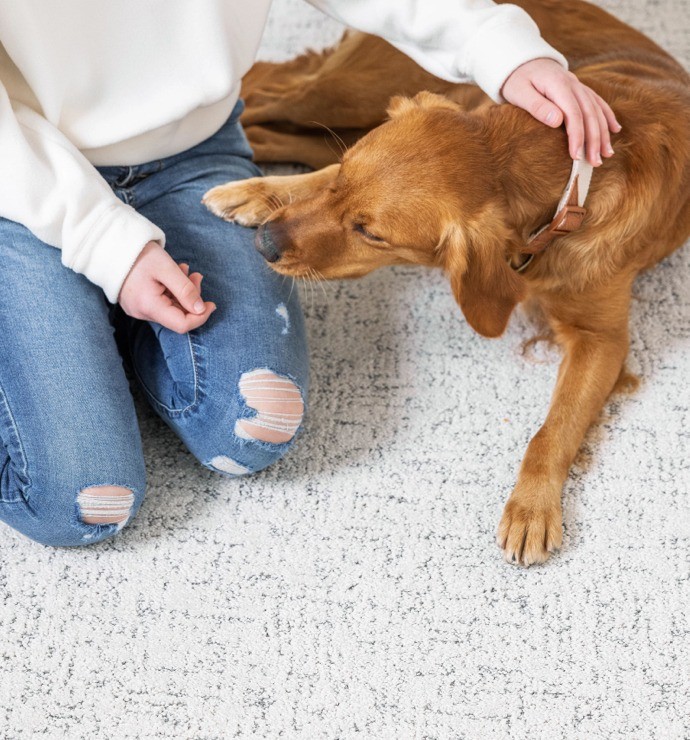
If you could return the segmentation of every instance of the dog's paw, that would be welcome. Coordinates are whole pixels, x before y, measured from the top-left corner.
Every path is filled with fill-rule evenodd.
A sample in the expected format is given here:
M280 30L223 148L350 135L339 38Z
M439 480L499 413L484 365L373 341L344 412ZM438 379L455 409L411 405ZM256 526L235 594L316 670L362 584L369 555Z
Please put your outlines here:
M497 543L502 550L506 562L527 566L532 564L545 562L553 551L562 545L562 515L559 501L551 504L540 504L532 497L523 497L514 493L506 504L497 534Z
M228 183L213 188L204 195L202 202L211 212L225 220L234 222L243 226L252 227L258 226L265 222L269 217L281 204L275 201L266 185L266 178L251 178L246 180Z

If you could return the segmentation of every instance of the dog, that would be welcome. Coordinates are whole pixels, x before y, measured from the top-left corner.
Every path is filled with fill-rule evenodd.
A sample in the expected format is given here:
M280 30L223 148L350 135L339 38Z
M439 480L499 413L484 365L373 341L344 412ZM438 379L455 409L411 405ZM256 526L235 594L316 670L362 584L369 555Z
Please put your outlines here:
M690 234L690 77L678 63L651 40L599 8L579 0L517 0L538 24L545 39L568 58L571 71L610 104L623 128L612 140L615 155L593 171L569 158L565 129L550 129L516 106L495 104L476 87L437 80L382 40L348 31L338 46L321 54L311 52L285 64L257 63L243 83L247 106L243 120L259 161L297 161L318 169L303 175L257 178L219 186L206 193L204 204L222 218L258 228L256 246L275 271L289 276L358 277L384 265L416 264L445 269L455 298L470 325L484 337L500 337L517 303L532 307L543 316L564 355L547 417L528 447L498 528L497 539L507 561L527 565L545 561L562 543L561 491L584 435L615 388L630 378L625 372L631 287L637 274L657 263L685 242ZM331 128L347 148L341 158L318 125Z

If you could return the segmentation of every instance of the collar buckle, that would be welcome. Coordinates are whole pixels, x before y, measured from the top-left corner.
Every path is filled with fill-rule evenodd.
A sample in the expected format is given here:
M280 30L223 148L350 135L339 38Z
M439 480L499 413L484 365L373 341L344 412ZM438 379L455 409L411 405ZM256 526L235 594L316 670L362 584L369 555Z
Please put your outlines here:
M569 181L559 203L554 217L550 223L544 226L529 237L526 246L521 253L533 255L542 251L556 238L570 233L580 228L587 212L584 205L589 189L593 172L593 167L583 159L574 161ZM520 266L520 270L524 270L528 262Z

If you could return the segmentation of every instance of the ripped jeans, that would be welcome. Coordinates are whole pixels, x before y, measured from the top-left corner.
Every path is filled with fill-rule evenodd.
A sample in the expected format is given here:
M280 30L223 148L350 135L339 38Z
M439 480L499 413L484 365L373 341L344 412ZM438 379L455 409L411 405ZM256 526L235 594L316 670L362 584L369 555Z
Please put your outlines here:
M254 231L219 220L199 203L206 190L223 182L260 175L238 120L242 108L239 103L227 123L212 137L186 152L142 165L98 168L117 196L165 230L170 256L204 275L202 295L219 306L202 327L184 335L126 316L119 306L108 303L101 289L61 264L61 252L44 244L18 223L0 219L0 463L0 520L31 538L46 545L70 546L98 542L118 532L136 513L144 497L146 481L141 439L125 368L137 381L151 405L203 465L224 475L242 475L263 469L286 453L301 426L308 386L308 357L301 309L290 283L270 270L253 246Z

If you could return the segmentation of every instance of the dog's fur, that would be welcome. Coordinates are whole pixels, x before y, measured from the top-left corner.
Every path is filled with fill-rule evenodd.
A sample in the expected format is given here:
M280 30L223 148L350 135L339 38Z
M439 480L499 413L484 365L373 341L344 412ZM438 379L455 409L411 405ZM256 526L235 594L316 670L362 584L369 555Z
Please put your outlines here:
M653 265L682 244L690 234L690 78L676 62L649 39L598 8L578 0L518 0L538 24L546 40L567 56L572 72L609 102L623 128L612 140L616 155L595 170L582 229L557 239L520 274L514 268L530 234L551 220L571 170L565 131L550 129L513 105L495 105L474 86L445 83L429 75L382 40L350 31L333 51L308 54L284 65L257 64L245 81L247 131L260 160L300 161L323 170L304 175L255 179L221 186L209 192L204 201L218 215L248 225L263 225L256 243L278 272L294 276L357 277L383 265L410 263L441 267L448 273L454 294L471 327L488 337L501 335L517 302L527 301L541 309L564 355L547 420L530 443L498 530L498 540L508 560L526 564L544 561L561 542L561 489L583 437L624 372L631 287L637 273ZM340 162L317 123L335 129L349 146Z

